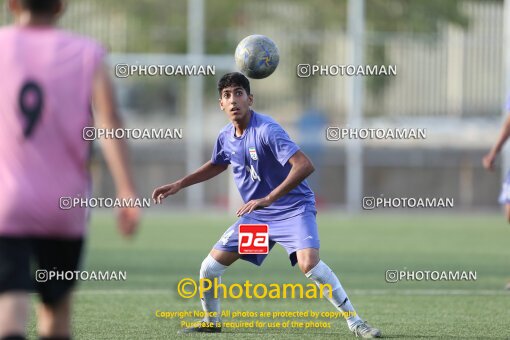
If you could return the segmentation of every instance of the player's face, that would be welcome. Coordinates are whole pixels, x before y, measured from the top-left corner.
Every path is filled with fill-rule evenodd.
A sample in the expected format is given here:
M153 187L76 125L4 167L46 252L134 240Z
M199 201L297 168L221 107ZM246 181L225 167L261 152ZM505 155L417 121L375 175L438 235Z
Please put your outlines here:
M250 110L250 107L253 103L253 95L248 95L243 87L237 86L231 86L233 87L228 87L222 90L221 94L221 98L219 100L220 108L227 113L229 120L237 122L241 122L247 118Z

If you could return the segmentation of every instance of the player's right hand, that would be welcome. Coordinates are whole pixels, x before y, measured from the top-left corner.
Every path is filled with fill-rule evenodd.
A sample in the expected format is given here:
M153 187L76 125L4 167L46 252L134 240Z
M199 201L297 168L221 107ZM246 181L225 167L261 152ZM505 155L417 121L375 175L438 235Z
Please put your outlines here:
M180 191L181 187L181 183L179 182L175 182L170 184L169 184L156 188L153 192L152 197L154 201L155 204L160 204L163 199L171 195L173 195Z
M119 208L116 208L117 224L118 230L123 237L129 238L133 236L136 232L140 220L141 214L141 209L138 207L123 207ZM122 199L136 198L138 197L134 190L128 190L119 192L117 194L117 198Z
M119 209L117 213L117 217L118 227L119 231L123 236L128 238L134 235L137 229L139 222L141 213L140 208L136 207L124 207Z
M494 168L494 163L496 155L492 152L488 152L483 158L482 162L485 169L489 170L493 170Z

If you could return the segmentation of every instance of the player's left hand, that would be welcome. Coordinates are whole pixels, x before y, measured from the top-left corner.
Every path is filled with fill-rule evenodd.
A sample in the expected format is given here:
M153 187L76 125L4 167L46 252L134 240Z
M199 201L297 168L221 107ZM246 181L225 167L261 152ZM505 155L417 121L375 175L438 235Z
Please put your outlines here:
M117 224L118 230L121 235L126 238L131 238L135 234L140 221L141 213L141 209L138 207L122 207L117 209L116 208L117 220ZM129 190L124 192L119 192L116 197L122 199L125 198L137 198L138 196L135 191Z
M485 169L489 170L493 170L494 168L494 163L496 156L493 152L488 152L483 158L482 162Z
M122 236L128 238L132 237L135 233L137 229L139 222L141 213L140 208L136 207L123 207L118 209L117 214L117 223L118 229Z
M264 198L252 200L243 205L240 209L237 210L236 215L239 217L244 215L245 214L250 213L255 210L264 208L272 204L272 202L266 197Z

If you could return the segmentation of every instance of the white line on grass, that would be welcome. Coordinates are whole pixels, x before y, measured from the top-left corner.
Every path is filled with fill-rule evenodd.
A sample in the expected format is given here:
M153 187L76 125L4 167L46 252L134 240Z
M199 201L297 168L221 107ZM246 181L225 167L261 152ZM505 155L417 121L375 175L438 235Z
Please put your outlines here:
M411 296L435 296L462 295L479 296L510 295L510 291L500 290L494 290L482 289L478 290L470 289L352 289L347 292L351 295L380 296L384 295ZM80 295L125 294L151 295L164 294L172 294L176 292L174 290L156 289L123 289L101 290L96 290L87 289L83 290L78 290L76 293Z
M472 295L476 296L485 295L510 295L510 292L502 289L501 290L475 289L390 289L351 289L352 295L405 295L420 296L418 295L426 296L449 295Z

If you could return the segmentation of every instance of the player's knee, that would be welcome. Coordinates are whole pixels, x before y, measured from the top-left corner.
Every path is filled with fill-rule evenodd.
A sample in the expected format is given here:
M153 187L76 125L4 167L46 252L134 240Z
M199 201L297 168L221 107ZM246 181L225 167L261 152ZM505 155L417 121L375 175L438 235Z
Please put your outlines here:
M311 257L309 258L301 259L298 263L298 265L301 271L305 274L309 272L316 266L319 261L318 259Z
M212 278L221 276L223 274L227 267L223 265L216 260L210 255L208 255L202 262L200 270L200 278Z

